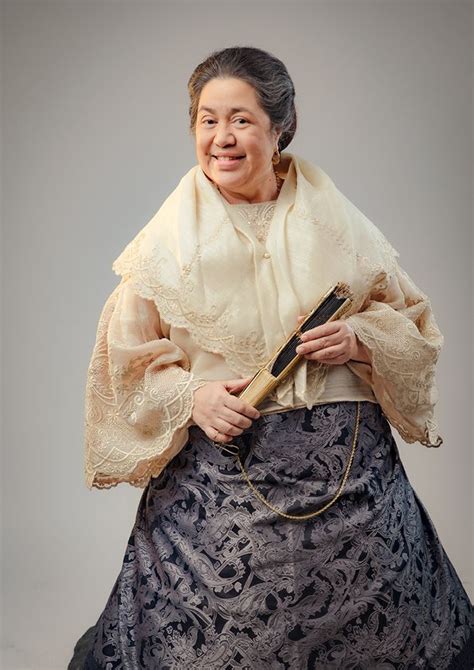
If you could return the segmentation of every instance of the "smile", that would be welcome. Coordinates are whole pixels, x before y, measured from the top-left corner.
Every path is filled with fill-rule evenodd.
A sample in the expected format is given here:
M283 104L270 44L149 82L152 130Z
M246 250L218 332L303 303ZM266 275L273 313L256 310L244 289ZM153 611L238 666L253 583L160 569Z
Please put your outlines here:
M211 157L220 162L230 161L228 162L240 160L246 157L242 156L238 156L233 157L223 156L213 156Z

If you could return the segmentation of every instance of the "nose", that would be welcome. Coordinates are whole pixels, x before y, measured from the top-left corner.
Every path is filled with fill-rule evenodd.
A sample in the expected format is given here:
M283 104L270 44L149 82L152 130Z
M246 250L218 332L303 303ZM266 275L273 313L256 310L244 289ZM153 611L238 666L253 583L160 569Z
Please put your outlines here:
M232 132L230 127L225 123L217 123L216 126L214 141L217 146L223 147L235 144L235 138Z

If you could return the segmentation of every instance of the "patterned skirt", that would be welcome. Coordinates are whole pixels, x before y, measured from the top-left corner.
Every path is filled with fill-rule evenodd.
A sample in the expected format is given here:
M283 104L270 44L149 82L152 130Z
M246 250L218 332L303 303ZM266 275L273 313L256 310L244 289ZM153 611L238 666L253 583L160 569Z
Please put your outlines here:
M285 519L264 505L244 481L237 460L210 441L198 426L192 426L186 446L144 490L118 578L98 622L80 638L68 670L236 670L389 670L474 668L473 607L426 511L409 482L388 423L379 405L361 400L359 433L352 465L342 495L325 511L305 521ZM355 430L357 401L324 404L262 416L235 441L251 481L273 506L295 516L323 507L334 496L346 469Z

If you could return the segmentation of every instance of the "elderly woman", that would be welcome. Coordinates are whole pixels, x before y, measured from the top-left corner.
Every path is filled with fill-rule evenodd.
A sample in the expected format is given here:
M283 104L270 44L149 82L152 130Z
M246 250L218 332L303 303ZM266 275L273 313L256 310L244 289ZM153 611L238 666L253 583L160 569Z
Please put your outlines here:
M321 168L285 151L297 128L293 84L283 62L260 49L235 47L216 52L196 67L189 81L190 117L198 161L112 266L122 279L103 307L89 371L86 395L86 476L89 487L110 487L124 481L144 489L120 573L98 622L80 639L70 668L108 669L345 669L472 668L472 607L428 515L406 477L389 424L407 441L437 447L441 442L433 410L437 399L434 370L443 340L426 297L397 263L398 254L378 229L338 189ZM300 332L299 365L255 406L240 394L294 332ZM350 288L350 307L343 315L303 331L298 328L328 290L340 282Z

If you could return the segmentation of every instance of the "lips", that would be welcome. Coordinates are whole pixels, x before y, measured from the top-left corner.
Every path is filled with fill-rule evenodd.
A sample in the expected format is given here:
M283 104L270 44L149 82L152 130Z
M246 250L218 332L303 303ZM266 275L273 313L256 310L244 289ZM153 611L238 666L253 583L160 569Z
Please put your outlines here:
M219 161L224 162L230 162L243 159L246 156L240 156L234 155L236 156L230 155L212 155L212 158Z

